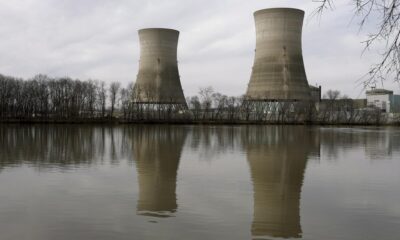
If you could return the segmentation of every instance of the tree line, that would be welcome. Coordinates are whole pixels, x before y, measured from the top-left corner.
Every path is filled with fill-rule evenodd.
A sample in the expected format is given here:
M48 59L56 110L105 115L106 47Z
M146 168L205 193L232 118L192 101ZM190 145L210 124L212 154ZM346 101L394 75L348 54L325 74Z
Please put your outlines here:
M29 80L25 80L18 78L0 75L0 118L5 119L27 119L31 118L44 119L67 119L90 118L103 118L112 115L115 109L117 96L120 91L120 84L115 82L108 87L105 82L91 80L83 81L66 77L62 78L52 78L45 75L38 75Z
M81 121L106 121L135 122L180 122L191 123L196 122L203 123L207 122L220 123L300 123L335 124L378 124L387 122L388 115L383 114L380 109L369 107L363 107L357 106L356 102L346 96L342 96L339 91L328 90L321 102L284 101L280 102L254 101L244 96L230 96L214 91L212 87L199 88L198 95L186 98L186 104L162 103L164 104L135 102L135 95L139 91L135 91L133 83L123 88L119 82L113 82L108 85L103 81L71 79L67 77L59 78L54 78L44 75L38 75L28 80L0 75L0 121L62 121L66 122Z

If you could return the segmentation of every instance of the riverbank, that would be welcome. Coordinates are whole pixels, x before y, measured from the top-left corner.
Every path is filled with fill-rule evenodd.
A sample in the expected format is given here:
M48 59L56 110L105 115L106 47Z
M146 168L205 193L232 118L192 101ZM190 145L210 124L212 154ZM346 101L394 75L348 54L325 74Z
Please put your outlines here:
M232 121L228 120L190 120L186 119L164 120L131 120L112 118L102 118L98 119L4 119L0 120L0 124L102 124L106 125L129 124L146 124L153 125L151 124L182 125L300 125L323 126L400 126L400 122L359 123L342 123L322 122L318 121L298 122L265 121L249 120L236 120Z

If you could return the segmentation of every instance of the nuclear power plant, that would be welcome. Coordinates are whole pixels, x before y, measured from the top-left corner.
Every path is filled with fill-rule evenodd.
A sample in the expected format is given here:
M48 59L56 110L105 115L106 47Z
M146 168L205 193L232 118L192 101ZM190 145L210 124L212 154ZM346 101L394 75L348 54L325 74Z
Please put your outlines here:
M249 100L264 101L302 101L311 99L310 90L305 71L302 54L302 28L304 15L304 11L298 9L284 8L273 8L256 11L254 14L256 30L256 45L254 63L246 95Z
M302 30L305 11L291 8L271 8L259 10L254 13L256 33L256 44L254 60L251 75L243 101L240 107L242 112L246 112L246 116L240 115L238 120L258 120L284 121L281 113L288 111L292 113L303 113L299 116L292 114L285 121L292 121L296 120L309 121L312 116L311 112L314 107L313 102L317 103L321 101L321 88L309 86L307 79L302 54ZM176 119L184 119L197 118L197 112L186 111L188 107L183 91L178 70L177 51L179 31L173 29L159 28L146 28L138 31L140 44L140 55L139 68L133 94L133 105L139 119L168 119L172 117ZM212 101L207 110L213 117L216 107ZM202 104L194 99L190 103L192 109L194 105L201 110ZM234 115L224 114L218 116L228 117ZM207 113L203 113L203 120L207 117ZM163 111L169 115L162 115Z
M176 104L186 106L186 103L181 84L180 79L177 62L177 47L179 35L179 31L171 29L157 28L148 28L139 30L140 52L140 56L139 69L134 90L134 102L138 103L161 104Z
M256 45L254 62L250 80L246 94L247 100L258 101L311 101L311 91L306 76L302 53L302 30L304 15L304 11L290 8L272 8L256 11L254 14L256 30ZM181 85L177 61L177 49L179 34L177 30L161 28L148 28L139 30L140 48L140 58L139 69L135 86L134 101L138 103L165 104L181 104L187 106Z

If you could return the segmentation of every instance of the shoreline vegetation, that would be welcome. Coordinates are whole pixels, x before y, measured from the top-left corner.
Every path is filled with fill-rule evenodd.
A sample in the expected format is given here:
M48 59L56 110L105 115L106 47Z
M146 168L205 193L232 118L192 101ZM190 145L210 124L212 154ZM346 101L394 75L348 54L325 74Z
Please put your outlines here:
M35 124L49 124L53 123L62 124L83 124L87 123L96 124L211 124L219 125L252 124L331 125L400 125L400 114L390 113L383 113L380 109L372 107L364 108L358 108L352 99L342 96L336 91L328 91L325 98L320 101L297 102L289 101L257 101L241 96L228 96L214 91L211 87L201 88L197 96L187 97L185 103L177 104L172 102L156 103L135 102L138 92L133 83L123 88L118 82L114 82L107 86L105 82L93 80L82 81L69 78L52 78L45 75L39 75L27 80L0 75L0 123Z
M400 127L400 123L381 123L377 124L369 123L353 123L349 124L341 123L290 123L264 122L254 122L256 121L248 122L244 121L240 122L216 121L169 121L124 121L112 120L108 119L99 121L101 120L96 121L90 120L76 120L72 121L68 120L64 121L60 120L47 120L43 121L37 120L32 120L28 121L22 120L9 120L5 121L1 120L0 125L34 125L38 124L49 125L87 125L85 124L94 125L160 125L179 125L202 126L218 126L222 125L227 126L260 125L276 125L309 126L315 126L338 127L354 127L361 126L370 127L374 126L385 127Z
M229 121L213 120L215 121L207 120L196 120L198 121L190 120L128 120L113 118L107 118L105 119L37 119L0 119L0 125L27 124L54 124L67 125L71 124L73 125L77 124L106 125L125 125L129 124L142 125L201 125L227 125L225 126L234 125L288 125L323 126L389 126L400 126L400 122L370 123L334 123L312 122L276 122L254 121Z

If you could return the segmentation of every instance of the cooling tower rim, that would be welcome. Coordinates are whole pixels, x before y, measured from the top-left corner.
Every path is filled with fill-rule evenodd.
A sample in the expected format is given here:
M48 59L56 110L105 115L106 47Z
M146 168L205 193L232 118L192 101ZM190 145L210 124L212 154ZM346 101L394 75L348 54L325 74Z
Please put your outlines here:
M138 30L139 33L143 32L152 31L159 31L170 32L174 32L179 33L179 31L175 29L165 28L143 28Z
M265 9L261 9L254 12L254 16L265 13L274 12L297 12L302 14L306 13L303 10L295 8L267 8Z
M249 95L244 95L246 101L251 102L308 102L313 101L311 98L311 96L306 96L299 98L289 98L279 97L275 98L267 97L252 97Z

